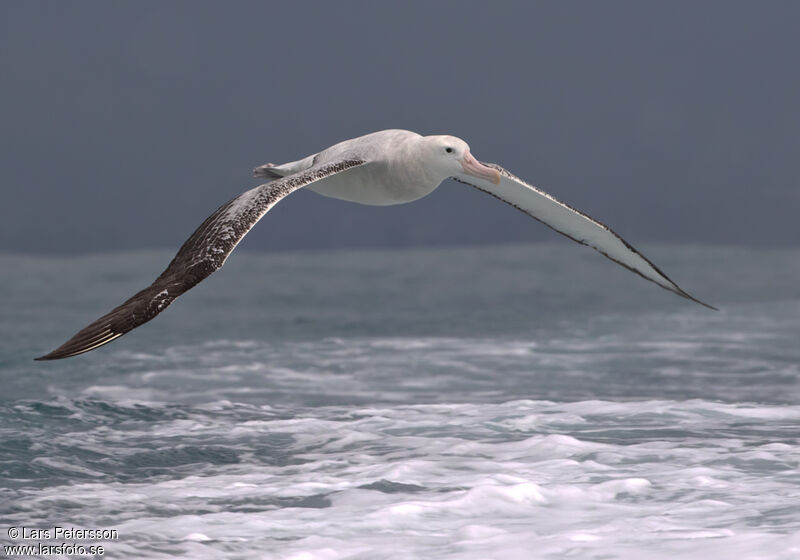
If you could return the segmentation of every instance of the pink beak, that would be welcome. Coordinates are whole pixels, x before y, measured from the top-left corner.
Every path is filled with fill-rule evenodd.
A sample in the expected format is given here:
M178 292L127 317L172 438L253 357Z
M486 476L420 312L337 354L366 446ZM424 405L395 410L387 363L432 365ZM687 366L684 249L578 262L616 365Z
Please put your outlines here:
M499 184L501 177L498 171L482 164L472 156L468 150L461 161L464 172L472 176L486 180L494 184Z

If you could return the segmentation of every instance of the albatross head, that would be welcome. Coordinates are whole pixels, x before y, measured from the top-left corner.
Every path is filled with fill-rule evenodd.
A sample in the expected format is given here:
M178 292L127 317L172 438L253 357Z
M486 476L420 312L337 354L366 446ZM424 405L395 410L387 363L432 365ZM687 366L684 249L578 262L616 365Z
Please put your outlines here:
M436 136L427 136L422 139L424 147L424 158L427 166L430 170L440 174L445 178L460 174L466 174L497 184L501 181L498 171L482 164L471 154L468 144L459 138L446 135L438 135Z

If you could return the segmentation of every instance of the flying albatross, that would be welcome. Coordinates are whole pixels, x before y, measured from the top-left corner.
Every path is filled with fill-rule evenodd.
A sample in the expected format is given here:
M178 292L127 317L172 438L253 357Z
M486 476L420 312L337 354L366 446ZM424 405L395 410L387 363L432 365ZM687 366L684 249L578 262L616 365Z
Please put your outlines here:
M254 175L269 181L241 194L220 207L197 228L179 250L168 266L152 284L83 329L57 349L36 359L47 360L66 358L90 351L106 344L152 319L169 306L171 302L221 267L235 247L256 223L277 203L292 192L304 187L326 196L369 205L388 205L412 202L431 193L447 178L472 186L509 204L576 242L591 247L610 259L667 290L711 309L716 309L689 295L646 258L607 226L520 179L498 165L480 163L471 153L467 143L456 137L444 135L424 136L405 130L384 130L342 142L300 160L281 165L267 164L255 168Z

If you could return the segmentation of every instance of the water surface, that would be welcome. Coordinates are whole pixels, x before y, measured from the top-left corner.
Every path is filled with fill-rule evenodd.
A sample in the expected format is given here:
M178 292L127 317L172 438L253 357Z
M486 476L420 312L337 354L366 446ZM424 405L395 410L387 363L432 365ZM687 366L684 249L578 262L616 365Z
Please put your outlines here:
M3 313L0 322L0 542L11 544L9 526L42 528L57 525L118 529L120 539L102 542L110 557L389 559L428 558L797 558L800 554L800 384L800 284L800 250L646 246L646 253L689 292L721 308L716 313L676 297L581 248L559 243L550 245L391 251L233 255L225 268L179 299L164 315L106 347L71 360L31 362L150 282L170 260L170 252L145 252L72 258L0 256Z

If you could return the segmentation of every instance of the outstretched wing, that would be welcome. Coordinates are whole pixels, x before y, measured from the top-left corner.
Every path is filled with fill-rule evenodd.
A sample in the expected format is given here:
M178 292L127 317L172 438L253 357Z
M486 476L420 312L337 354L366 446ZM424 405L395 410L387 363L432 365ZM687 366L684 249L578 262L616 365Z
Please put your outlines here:
M483 164L495 169L500 173L500 183L496 184L465 174L453 177L456 181L467 184L487 193L513 206L558 232L581 244L591 247L615 262L668 290L711 309L715 308L693 297L683 290L656 266L606 225L556 199L552 196L520 179L497 164Z
M201 224L183 245L166 269L150 286L139 292L109 313L90 324L53 352L35 359L48 360L70 357L92 350L110 342L155 317L179 296L197 284L222 266L235 247L264 214L285 196L300 188L365 163L362 159L347 159L318 166L257 187L241 194L219 208Z

